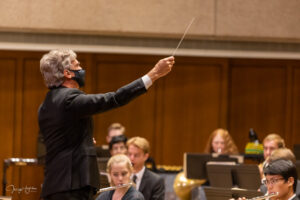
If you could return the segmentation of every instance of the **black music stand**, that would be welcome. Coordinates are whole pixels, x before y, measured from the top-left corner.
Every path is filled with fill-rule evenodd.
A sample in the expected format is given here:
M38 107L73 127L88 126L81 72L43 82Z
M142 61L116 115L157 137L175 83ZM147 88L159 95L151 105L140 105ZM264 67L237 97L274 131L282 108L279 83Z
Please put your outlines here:
M300 160L296 160L296 163L295 163L297 171L298 177L299 180L300 176Z
M259 170L257 165L239 164L234 165L220 162L221 163L208 162L207 165L207 172L210 185L210 186L217 187L229 188L233 187L237 187L250 190L257 190L261 184Z
M107 165L109 158L110 157L98 157L97 159L98 167L99 171L106 172Z
M207 162L206 169L207 167L207 174L210 186L215 187L228 188L232 188L234 185L232 174L232 170L235 166L235 163L230 162L224 163L226 162Z
M101 157L101 158L105 157L105 158L109 157L107 158L111 157L109 149L105 147L107 146L103 145L101 146L96 146L95 149L96 149L97 157Z
M297 160L300 160L300 144L294 144L293 151L295 156Z
M6 171L8 168L8 167L12 165L17 166L23 166L34 165L38 165L38 159L32 158L7 158L9 159L4 159L3 166L3 170L2 185L3 190L2 192L5 197L6 193L6 186L7 182L6 177Z
M235 166L234 167L232 170L233 180L234 178L233 182L240 188L251 190L257 190L261 184L261 181L259 169L257 165L244 164L240 164Z
M100 173L99 177L100 175L100 188L102 188L109 187L110 185L108 178L107 171L106 173L107 163L109 159L108 157L99 157L97 158L99 173Z
M258 190L249 190L233 189L235 188L230 189L213 187L204 187L204 189L206 196L207 200L221 200L233 198L238 199L236 198L242 197L251 198L263 195L262 193L257 191Z
M221 200L228 199L232 198L232 194L230 189L221 188L211 187L203 187L204 189L205 195L207 200Z
M189 179L207 179L207 176L206 163L210 161L225 162L233 162L237 163L237 158L230 158L230 157L226 155L222 155L214 157L212 154L207 154L189 153L185 153L184 156L184 169L185 177Z

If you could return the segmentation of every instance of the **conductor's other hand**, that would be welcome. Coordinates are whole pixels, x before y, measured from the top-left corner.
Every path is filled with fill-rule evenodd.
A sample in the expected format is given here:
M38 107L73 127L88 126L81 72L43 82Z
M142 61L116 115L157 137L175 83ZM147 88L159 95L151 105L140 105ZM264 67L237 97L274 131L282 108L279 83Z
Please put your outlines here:
M149 71L147 75L149 76L152 81L153 82L162 77L166 75L171 71L173 66L175 62L175 58L173 56L169 56L171 57L164 58L158 61L154 67Z

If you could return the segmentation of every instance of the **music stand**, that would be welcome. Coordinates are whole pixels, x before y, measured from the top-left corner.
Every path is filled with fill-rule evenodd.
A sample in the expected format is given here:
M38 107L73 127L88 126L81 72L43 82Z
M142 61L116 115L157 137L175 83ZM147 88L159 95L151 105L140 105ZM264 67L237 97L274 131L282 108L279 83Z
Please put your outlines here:
M97 158L98 166L99 171L106 172L107 165L109 158L110 157L99 157Z
M209 187L204 187L204 190L206 195L206 199L209 200L222 200L226 199L235 198L235 199L241 197L251 198L263 195L262 193L257 191L258 190L244 190L232 188L232 189L225 188Z
M221 188L209 187L203 187L205 192L206 199L209 200L221 200L228 199L232 198L232 194L230 189Z
M101 172L100 173L100 188L105 188L110 186L110 183L109 178L107 173Z
M209 160L211 157L211 155L209 154L201 154L185 153L184 156L184 169L185 177L189 179L207 179L206 170L206 164Z
M241 164L234 166L233 170L232 168L233 182L240 188L251 190L257 190L261 184L260 174L259 169L257 165L244 164Z
M293 151L295 156L297 160L300 160L300 144L294 144L294 148Z
M230 158L229 156L223 155L216 157L214 157L210 154L187 153L186 153L184 153L184 169L185 177L189 179L207 179L207 175L206 164L208 161L216 161L227 162L225 161L233 162L237 162L237 158Z
M101 146L95 146L97 157L102 157L100 158L106 157L104 158L109 157L107 158L111 157L109 149L105 147L107 146L103 145Z
M233 162L207 162L206 166L207 170L207 174L210 186L214 187L231 188L233 187L233 181L232 174L232 170L235 165L235 163Z
M256 190L246 190L234 188L231 189L232 197L232 198L236 198L235 199L242 197L246 197L247 199L256 197L264 195L263 194L263 193Z
M100 174L100 188L110 187L108 186L110 186L107 173L106 174L107 163L109 159L108 157L98 157L97 159L99 172Z
M2 193L5 197L6 193L6 187L7 183L6 176L6 172L9 166L13 165L14 166L24 166L33 165L37 165L39 164L37 159L35 158L7 158L9 159L4 159L3 164L3 169L2 186Z
M296 160L296 163L295 163L297 171L298 177L300 176L300 160Z

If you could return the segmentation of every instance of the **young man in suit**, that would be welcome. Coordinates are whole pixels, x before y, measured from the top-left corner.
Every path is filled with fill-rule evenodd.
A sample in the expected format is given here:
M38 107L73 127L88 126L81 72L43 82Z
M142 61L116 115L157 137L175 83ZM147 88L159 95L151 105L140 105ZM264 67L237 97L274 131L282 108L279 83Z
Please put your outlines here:
M41 196L46 200L92 200L95 190L99 188L99 173L98 169L95 149L92 136L93 128L92 115L125 105L134 98L146 92L155 80L169 73L174 63L174 57L169 57L161 60L144 76L121 88L115 92L111 92L103 94L86 94L78 89L84 85L85 76L85 72L81 67L76 55L72 50L53 50L43 56L40 62L40 69L46 85L49 89L44 101L40 106L38 114L39 125L46 147L45 173Z
M298 179L297 170L294 164L289 160L282 159L278 159L267 164L263 171L265 176L263 183L267 186L268 194L279 192L277 196L272 198L272 199L281 200L298 200L300 199L296 196L297 180Z
M145 200L164 200L165 190L164 179L158 175L153 172L149 170L145 167L145 163L149 156L150 151L150 147L149 143L145 138L139 137L133 137L127 141L128 155L132 163L134 171L133 180L136 184L136 189L141 192L144 196Z

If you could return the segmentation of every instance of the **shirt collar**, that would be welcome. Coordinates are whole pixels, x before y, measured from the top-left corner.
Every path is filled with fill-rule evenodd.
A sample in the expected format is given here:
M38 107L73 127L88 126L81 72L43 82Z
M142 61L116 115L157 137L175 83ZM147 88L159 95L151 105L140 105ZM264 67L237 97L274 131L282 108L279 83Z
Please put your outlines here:
M288 199L289 200L291 200L297 195L295 194Z
M143 166L143 168L138 172L134 174L137 176L137 180L141 180L145 171L145 166Z

